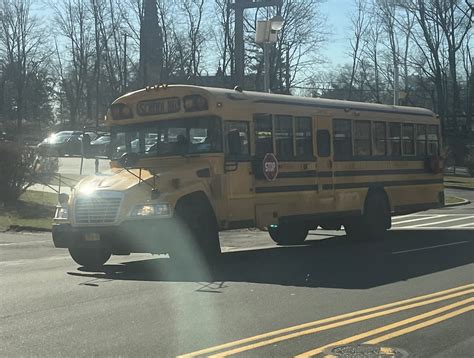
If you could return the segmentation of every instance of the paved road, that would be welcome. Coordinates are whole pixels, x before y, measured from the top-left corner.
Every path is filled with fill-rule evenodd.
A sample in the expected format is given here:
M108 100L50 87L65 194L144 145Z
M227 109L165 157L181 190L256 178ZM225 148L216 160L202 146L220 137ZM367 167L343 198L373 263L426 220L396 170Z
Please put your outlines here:
M81 158L73 157L64 157L59 159L59 173L60 173L66 176L71 175L79 175L81 166ZM94 175L95 171L95 159L83 159L82 175ZM99 171L103 171L110 168L108 159L99 159Z
M271 242L265 232L245 231L226 232L221 235L221 244L225 252L221 261L212 267L179 264L165 256L135 255L114 258L100 271L89 271L75 265L64 250L52 248L50 234L0 234L0 356L131 356L169 357L197 352L188 356L206 355L247 357L324 355L325 346L368 342L384 348L397 347L417 357L472 357L474 348L473 294L474 290L474 205L427 212L395 219L394 228L384 240L376 243L353 243L341 232L314 231L310 235L308 244L300 247L278 247Z

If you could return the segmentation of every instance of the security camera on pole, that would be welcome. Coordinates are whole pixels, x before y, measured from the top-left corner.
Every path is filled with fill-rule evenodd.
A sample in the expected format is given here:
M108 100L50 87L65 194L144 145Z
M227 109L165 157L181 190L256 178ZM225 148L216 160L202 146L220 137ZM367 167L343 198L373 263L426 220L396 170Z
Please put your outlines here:
M284 22L284 18L278 15L269 20L263 21L258 21L257 23L255 40L257 44L262 44L264 53L264 92L270 92L270 55L271 45L277 42L278 37L278 33L283 26Z

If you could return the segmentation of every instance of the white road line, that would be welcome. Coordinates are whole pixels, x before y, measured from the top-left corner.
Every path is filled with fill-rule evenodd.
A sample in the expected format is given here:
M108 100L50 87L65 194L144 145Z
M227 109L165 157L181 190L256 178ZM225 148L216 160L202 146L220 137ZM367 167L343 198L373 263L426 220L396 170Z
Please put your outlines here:
M472 230L470 229L474 230L474 227L459 227L455 226L441 227L423 227L411 226L408 226L404 227L399 227L395 228L396 231L409 230L415 230L415 229L420 231L423 230Z
M408 214L410 215L400 216L393 216L392 219L395 219L407 217L421 217L432 216L436 214ZM468 214L451 214L447 213L449 214L442 214L442 215L450 217L461 216L465 216ZM437 210L437 212L442 212L441 210Z
M419 248L392 252L392 254L398 254L426 250L437 248L445 247L449 246L458 245L462 244L469 243L469 241L463 241L461 242L456 242L447 244L439 245L432 246Z
M415 216L426 215L424 216L429 216L429 214L409 214L405 215L398 215L393 217L393 219L403 218Z
M474 229L474 222L470 222L470 223L460 225L452 226L454 228L458 228L473 227Z
M395 225L412 222L424 220L436 219L437 218L444 217L447 215L433 215L435 216L431 216L419 218L407 220L396 222L393 223L393 225Z
M444 223L452 222L457 221L470 219L474 218L474 216L468 216L466 217L460 217L452 219L445 220L433 222L431 223L427 223L415 225L411 226L415 228L417 227L421 227L425 226L436 225Z
M22 242L4 243L0 243L0 246L12 246L27 245L39 243L49 243L53 244L53 241L51 240L42 240L40 241L30 241Z

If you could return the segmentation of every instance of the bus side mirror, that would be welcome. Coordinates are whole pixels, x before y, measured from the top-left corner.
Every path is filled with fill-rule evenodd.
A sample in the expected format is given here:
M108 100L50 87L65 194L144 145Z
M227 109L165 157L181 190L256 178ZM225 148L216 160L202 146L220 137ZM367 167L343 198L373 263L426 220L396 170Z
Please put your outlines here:
M137 153L125 153L119 158L118 163L119 165L124 168L133 168L138 162L139 158Z

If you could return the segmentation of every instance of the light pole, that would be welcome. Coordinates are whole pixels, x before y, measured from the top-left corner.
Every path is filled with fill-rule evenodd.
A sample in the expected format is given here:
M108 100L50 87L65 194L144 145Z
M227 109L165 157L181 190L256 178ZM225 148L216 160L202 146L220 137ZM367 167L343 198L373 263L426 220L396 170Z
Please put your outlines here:
M257 1L249 0L236 0L228 6L235 11L235 50L234 54L235 58L234 79L237 85L244 86L244 22L244 9L278 6L282 6L283 0L261 0Z
M264 59L264 92L270 92L270 57L271 45L277 42L278 34L282 27L284 23L284 19L279 14L269 20L265 21L258 21L257 24L256 35L255 39L256 43L263 45Z

